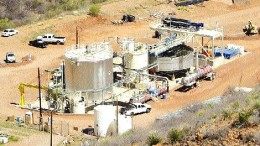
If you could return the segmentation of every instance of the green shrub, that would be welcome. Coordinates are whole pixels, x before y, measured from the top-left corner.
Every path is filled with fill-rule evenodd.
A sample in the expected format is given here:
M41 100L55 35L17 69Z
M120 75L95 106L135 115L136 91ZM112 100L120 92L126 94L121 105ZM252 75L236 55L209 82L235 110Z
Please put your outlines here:
M173 130L169 131L168 135L168 139L170 144L173 144L178 141L182 140L184 136L184 132L181 130L180 131L176 129L171 129Z
M235 103L231 103L233 104L231 105L233 109L238 109L240 106L239 102L233 102Z
M8 139L9 141L16 142L20 139L19 138L14 136L10 136Z
M247 127L249 123L249 119L252 114L252 112L250 111L242 111L244 112L239 112L238 114L238 118L233 124L234 126L239 127Z
M155 145L163 141L162 140L162 139L157 132L152 132L148 137L146 141L146 143L150 146Z
M92 3L97 4L97 3L101 3L106 1L108 0L92 0Z
M241 126L247 126L249 122L249 119L252 113L250 112L240 112L239 114L238 121Z
M217 117L216 113L215 115L214 113L211 117L211 119L216 119Z
M96 4L92 4L94 5L91 5L89 10L89 14L93 16L98 16L100 12L100 6Z
M253 108L252 110L259 110L260 108L260 103L258 102L257 102L253 105L252 109Z
M228 110L224 110L222 113L222 115L224 120L231 119L232 113L232 112Z
M7 18L2 18L4 19L0 19L0 30L2 30L8 28L13 28L15 26L13 22Z

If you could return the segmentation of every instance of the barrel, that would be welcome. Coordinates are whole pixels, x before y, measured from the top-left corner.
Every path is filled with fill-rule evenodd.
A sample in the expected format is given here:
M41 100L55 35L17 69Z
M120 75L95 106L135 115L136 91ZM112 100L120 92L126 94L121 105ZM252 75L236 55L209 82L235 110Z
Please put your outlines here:
M162 99L166 99L166 94L164 94L166 93L162 94Z
M19 115L17 118L17 122L20 123L22 122L22 119Z

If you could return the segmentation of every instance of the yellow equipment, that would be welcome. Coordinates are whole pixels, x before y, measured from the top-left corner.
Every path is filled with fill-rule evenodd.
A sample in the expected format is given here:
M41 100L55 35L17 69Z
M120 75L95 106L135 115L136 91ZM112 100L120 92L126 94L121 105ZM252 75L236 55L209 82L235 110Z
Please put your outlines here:
M252 21L251 19L250 22L249 20L247 26L246 24L243 30L244 33L249 36L249 35L253 35L259 33L259 31L257 27Z
M25 104L24 97L24 89L25 87L34 88L39 88L39 86L35 85L21 83L19 86L19 88L18 88L20 92L21 96L19 105L22 106L26 105ZM46 87L42 87L40 88L47 91L49 89Z

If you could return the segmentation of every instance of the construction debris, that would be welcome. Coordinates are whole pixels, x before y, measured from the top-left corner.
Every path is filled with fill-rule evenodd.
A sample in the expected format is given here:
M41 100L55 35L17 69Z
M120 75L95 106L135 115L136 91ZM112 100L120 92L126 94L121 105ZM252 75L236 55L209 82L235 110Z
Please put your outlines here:
M135 16L131 15L123 15L123 18L120 20L114 20L110 21L112 22L112 24L118 25L129 22L134 22L135 20Z

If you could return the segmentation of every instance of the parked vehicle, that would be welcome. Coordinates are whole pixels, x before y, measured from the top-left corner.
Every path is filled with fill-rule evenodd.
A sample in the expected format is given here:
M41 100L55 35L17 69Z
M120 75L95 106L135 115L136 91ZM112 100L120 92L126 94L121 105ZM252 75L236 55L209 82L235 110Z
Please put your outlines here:
M18 31L13 29L5 29L2 33L2 34L3 37L7 37L12 36L18 34Z
M13 52L7 52L6 55L6 61L5 59L6 63L15 63L16 61L15 56Z
M41 40L43 39L36 39L32 41L29 41L29 45L32 46L42 48L46 48L48 44L49 43L47 43L43 41Z
M130 104L129 107L123 107L120 109L120 113L122 114L129 115L127 116L132 115L130 116L142 113L149 113L151 110L151 106L147 104L137 103L132 103L134 104Z
M44 36L40 36L36 38L41 38L42 40L43 41L49 44L63 44L61 45L65 44L66 38L64 37L57 37L53 34L45 34Z

